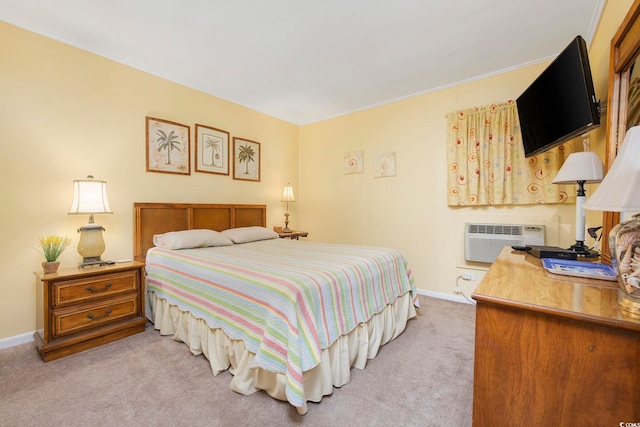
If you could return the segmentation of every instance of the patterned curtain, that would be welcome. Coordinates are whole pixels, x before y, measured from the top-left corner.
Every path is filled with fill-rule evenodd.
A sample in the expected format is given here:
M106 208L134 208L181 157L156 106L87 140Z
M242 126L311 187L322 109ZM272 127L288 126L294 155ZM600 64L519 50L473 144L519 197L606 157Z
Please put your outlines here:
M497 104L454 112L447 114L448 206L512 205L562 203L575 200L575 188L552 184L553 179L568 155L574 151L574 142L569 142L534 157L525 158L522 143L516 104L513 100L502 104Z

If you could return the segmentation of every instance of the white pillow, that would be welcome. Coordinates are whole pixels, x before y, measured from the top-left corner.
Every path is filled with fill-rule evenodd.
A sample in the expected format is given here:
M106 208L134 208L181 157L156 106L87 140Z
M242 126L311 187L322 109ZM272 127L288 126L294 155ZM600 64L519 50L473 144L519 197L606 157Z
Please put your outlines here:
M193 229L166 233L153 236L153 242L156 247L168 249L184 249L217 246L228 246L233 244L233 242L217 231L206 229Z
M267 229L268 228L257 226L250 226L248 227L242 227L224 230L221 233L232 241L237 244L241 243L278 238L280 236L275 231Z

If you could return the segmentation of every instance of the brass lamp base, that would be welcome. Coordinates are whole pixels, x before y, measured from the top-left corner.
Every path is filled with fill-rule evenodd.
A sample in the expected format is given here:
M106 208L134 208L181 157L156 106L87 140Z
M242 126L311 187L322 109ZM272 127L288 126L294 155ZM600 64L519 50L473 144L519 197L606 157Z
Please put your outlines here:
M292 231L288 226L290 213L288 211L284 213L285 217L285 226L282 230L283 233L291 233Z
M98 225L93 222L93 215L91 215L90 222L77 230L80 234L80 239L78 243L78 253L83 257L83 261L77 265L81 268L92 266L101 266L106 264L109 262L101 260L101 256L105 249L105 245L102 232L105 230L101 225Z

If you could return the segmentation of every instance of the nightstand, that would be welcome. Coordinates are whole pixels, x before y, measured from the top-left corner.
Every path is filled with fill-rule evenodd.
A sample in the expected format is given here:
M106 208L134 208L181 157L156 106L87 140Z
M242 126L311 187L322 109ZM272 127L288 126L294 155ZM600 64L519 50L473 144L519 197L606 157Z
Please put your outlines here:
M299 237L306 237L308 236L308 232L303 231L299 231L293 230L294 231L288 233L282 232L278 233L280 238L288 238L292 239L299 240Z
M88 268L72 268L60 269L57 273L47 274L36 272L36 330L34 337L39 353L45 362L56 359L132 335L144 331L146 320L144 313L144 264L136 261L105 266Z

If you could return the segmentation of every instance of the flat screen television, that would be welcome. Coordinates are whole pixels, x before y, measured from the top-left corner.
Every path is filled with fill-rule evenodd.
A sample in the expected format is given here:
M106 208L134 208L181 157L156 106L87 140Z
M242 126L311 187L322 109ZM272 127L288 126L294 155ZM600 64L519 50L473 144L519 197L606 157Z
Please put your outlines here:
M586 44L582 36L577 36L524 92L516 100L525 155L529 157L542 153L599 126L600 120L598 105L595 95Z

